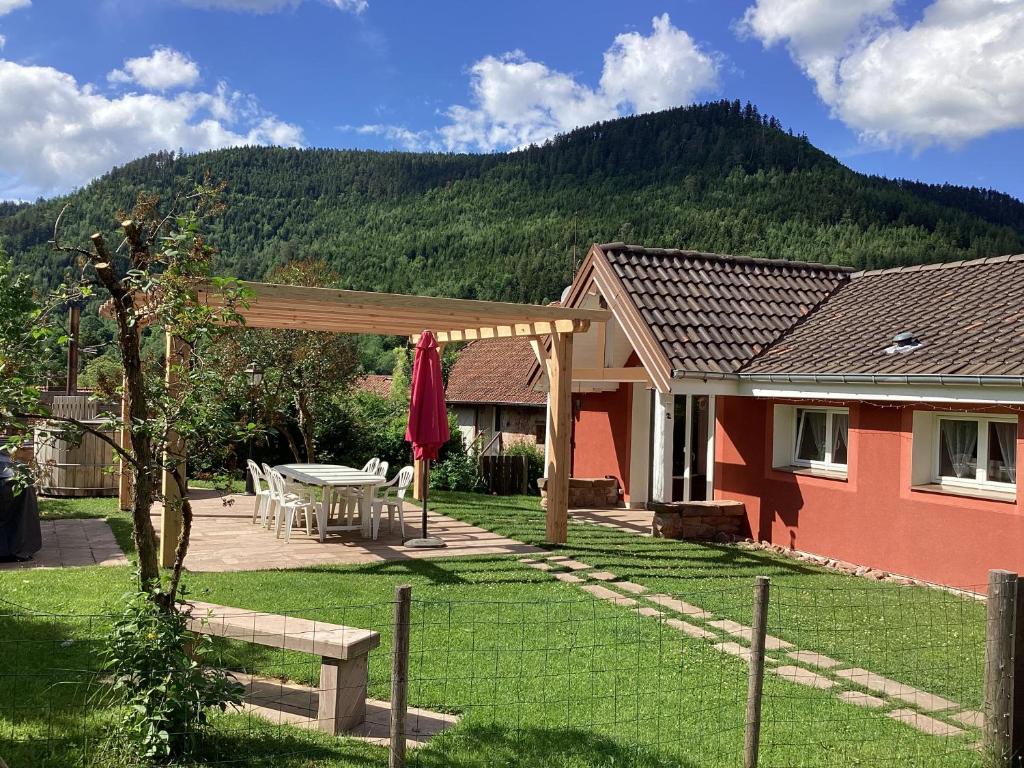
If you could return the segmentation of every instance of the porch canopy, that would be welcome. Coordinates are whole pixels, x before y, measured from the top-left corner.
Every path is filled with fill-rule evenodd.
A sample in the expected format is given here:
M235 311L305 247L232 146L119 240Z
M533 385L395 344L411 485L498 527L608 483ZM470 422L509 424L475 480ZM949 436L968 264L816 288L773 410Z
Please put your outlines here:
M415 341L421 331L431 330L440 344L485 338L529 338L542 361L549 379L547 430L550 443L546 469L548 479L546 537L552 543L567 542L567 516L571 450L571 397L573 334L586 332L592 322L604 324L610 315L607 310L560 307L344 290L249 282L240 283L250 292L249 307L237 308L247 327L409 336ZM165 566L171 565L181 523L180 505L165 503L161 524L161 558ZM173 385L173 368L187 350L169 334L167 340L168 381ZM169 472L165 474L163 484L165 499L172 498L178 492ZM219 300L215 291L200 291L200 299L213 305ZM127 483L121 482L121 505L129 505ZM184 464L184 452L179 445L173 454ZM419 466L416 477L422 480Z

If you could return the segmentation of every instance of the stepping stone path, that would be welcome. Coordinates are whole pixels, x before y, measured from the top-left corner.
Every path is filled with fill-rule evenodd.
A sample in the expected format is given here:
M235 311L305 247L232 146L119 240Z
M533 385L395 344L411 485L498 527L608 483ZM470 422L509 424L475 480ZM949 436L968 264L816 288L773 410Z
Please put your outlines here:
M928 693L860 668L836 670L835 674L870 690L896 698L930 712L942 711L960 707L956 703L933 694Z
M750 662L751 652L749 645L722 638L721 633L750 643L753 633L752 628L730 619L716 617L709 611L669 595L650 592L644 585L624 580L607 570L595 570L588 564L563 555L555 555L542 560L522 557L519 562L532 568L550 573L553 578L575 586L598 599L629 608L641 616L654 619L686 636L711 642L714 650ZM894 706L893 700L955 720L966 727L980 729L983 723L982 713L964 709L955 702L858 667L847 668L845 663L815 651L795 649L791 642L766 634L765 643L766 652L774 653L783 652L792 663L779 666L779 659L767 654L764 663L773 667L770 671L781 679L794 684L833 692L838 699L849 704L869 709L884 710ZM884 713L889 717L928 735L947 737L964 733L963 728L903 705ZM687 617L688 621L666 615L665 610ZM873 692L846 688L850 683ZM627 592L640 598L629 597L621 592Z

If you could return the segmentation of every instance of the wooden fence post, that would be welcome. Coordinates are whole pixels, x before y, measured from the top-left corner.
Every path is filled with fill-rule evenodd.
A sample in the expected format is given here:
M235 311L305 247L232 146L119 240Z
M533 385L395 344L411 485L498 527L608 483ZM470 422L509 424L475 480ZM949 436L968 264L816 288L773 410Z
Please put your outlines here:
M1017 619L1018 574L1003 570L992 570L989 574L987 609L984 692L984 748L993 766L1010 768L1014 753L1013 735L1014 731L1015 639Z
M760 576L755 579L753 621L750 654L744 747L744 768L757 768L758 758L765 659L765 644L768 610L770 578Z
M408 676L410 633L411 585L401 585L395 587L394 626L391 678L392 685L390 731L389 768L403 768L406 764L406 720L408 696Z

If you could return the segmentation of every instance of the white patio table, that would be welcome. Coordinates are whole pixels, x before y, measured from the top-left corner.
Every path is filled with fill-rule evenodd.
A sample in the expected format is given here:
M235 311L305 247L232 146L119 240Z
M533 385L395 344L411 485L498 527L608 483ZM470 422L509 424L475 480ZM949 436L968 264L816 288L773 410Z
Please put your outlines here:
M368 539L371 535L370 512L371 504L376 488L386 483L385 477L364 472L358 469L341 465L319 464L285 464L274 467L283 476L301 484L323 488L323 496L317 512L319 542L324 543L328 532L360 530L362 535ZM360 525L340 525L328 526L329 513L335 493L339 488L360 488L364 491L358 498Z

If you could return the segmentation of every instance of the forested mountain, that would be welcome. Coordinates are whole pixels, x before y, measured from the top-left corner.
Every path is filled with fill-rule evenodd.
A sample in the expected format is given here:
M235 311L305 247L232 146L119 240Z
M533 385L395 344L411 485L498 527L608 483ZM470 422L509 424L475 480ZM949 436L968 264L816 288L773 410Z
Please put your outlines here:
M726 101L615 120L575 130L544 145L504 154L468 155L243 147L195 155L155 154L117 169L69 196L28 205L0 204L0 243L43 284L57 280L67 261L47 246L58 211L69 201L64 238L84 240L92 230L114 227L114 211L128 208L139 190L168 195L185 190L205 173L227 183L225 216L211 227L211 241L220 249L219 272L257 279L278 263L298 257L321 257L330 262L353 288L528 301L551 299L571 280L574 241L581 259L589 242L619 240L654 245L875 267L967 258L1024 251L1024 204L1007 195L987 190L889 180L855 173L748 105Z

